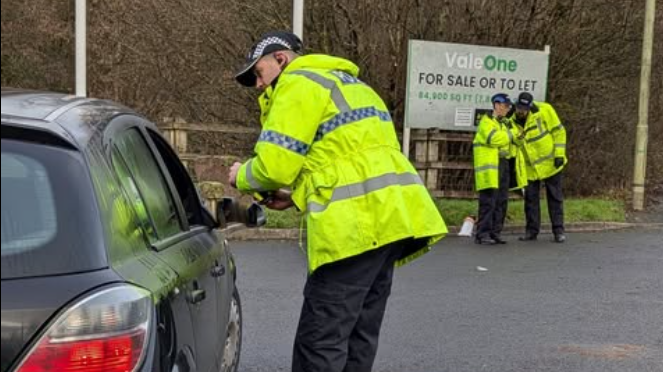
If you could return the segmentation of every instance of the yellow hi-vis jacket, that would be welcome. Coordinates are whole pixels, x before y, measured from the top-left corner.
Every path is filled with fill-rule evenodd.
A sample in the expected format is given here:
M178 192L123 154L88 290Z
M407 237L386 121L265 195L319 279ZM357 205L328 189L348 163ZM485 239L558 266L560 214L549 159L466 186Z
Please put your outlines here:
M240 191L266 191L290 186L293 192L292 197L297 208L306 212L308 230L307 239L308 270L312 272L322 265L360 254L396 241L408 238L422 239L426 244L406 253L396 264L403 264L427 252L431 245L448 233L445 224L416 170L402 154L392 120L384 103L374 90L357 78L359 70L351 61L324 55L308 55L294 59L283 71L274 89L268 88L260 98L262 131L255 149L256 156L240 167L236 183Z
M514 115L511 120L523 130L525 134L522 144L522 148L526 159L527 176L528 180L544 180L560 172L567 163L566 150L566 131L552 105L544 102L534 102L527 119L526 123L521 127L517 122ZM555 168L554 159L558 157L564 159L564 166Z
M515 169L511 169L510 172L515 172L516 185L510 185L510 189L517 189L525 187L527 182L524 157L518 146L519 129L514 125L509 126L508 119L499 120L490 115L484 115L481 120L474 138L473 145L473 151L475 182L475 187L477 191L494 188L499 188L499 158L515 158Z

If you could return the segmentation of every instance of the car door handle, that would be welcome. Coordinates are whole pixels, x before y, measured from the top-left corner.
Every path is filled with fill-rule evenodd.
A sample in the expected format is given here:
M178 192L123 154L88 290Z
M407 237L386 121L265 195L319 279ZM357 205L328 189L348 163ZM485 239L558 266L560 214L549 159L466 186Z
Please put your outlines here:
M215 278L218 278L224 275L225 273L225 266L221 265L216 265L218 266L214 266L211 270L211 276Z
M189 294L188 299L191 304L196 304L206 299L206 291L202 289L195 289L197 290L192 290Z

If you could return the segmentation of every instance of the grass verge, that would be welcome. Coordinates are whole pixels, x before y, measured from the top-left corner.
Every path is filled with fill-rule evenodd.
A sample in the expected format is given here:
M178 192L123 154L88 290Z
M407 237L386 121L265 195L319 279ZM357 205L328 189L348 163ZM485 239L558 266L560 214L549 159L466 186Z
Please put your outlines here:
M624 205L622 201L601 199L568 199L564 201L565 223L586 222L622 222L626 221ZM460 226L467 215L477 215L478 204L476 200L449 199L437 199L436 204L447 224L451 226ZM291 209L283 212L267 210L267 228L299 228L302 214ZM506 224L525 224L523 200L511 200L509 204ZM542 216L542 223L549 223L546 200L542 200L541 206Z

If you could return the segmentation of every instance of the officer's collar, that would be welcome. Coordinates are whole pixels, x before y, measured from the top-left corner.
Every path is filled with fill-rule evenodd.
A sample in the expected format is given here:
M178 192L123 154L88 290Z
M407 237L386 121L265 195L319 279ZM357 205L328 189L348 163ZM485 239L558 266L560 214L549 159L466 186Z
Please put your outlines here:
M282 75L283 71L281 71L281 73L274 78L270 85L270 87L273 89L271 90L275 90L280 77Z

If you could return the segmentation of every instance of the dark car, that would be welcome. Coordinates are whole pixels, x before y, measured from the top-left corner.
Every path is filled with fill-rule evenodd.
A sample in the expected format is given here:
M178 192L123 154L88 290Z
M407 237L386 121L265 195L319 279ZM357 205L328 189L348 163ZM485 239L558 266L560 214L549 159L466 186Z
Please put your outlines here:
M82 98L58 93L21 91L2 88L2 93L1 274L2 322L1 371L36 372L40 371L133 372L185 372L236 371L240 353L242 329L240 299L235 284L236 268L222 229L229 221L242 219L234 213L241 209L228 198L214 217L205 207L186 169L153 124L130 109L109 101ZM262 212L252 207L249 223L256 224Z

